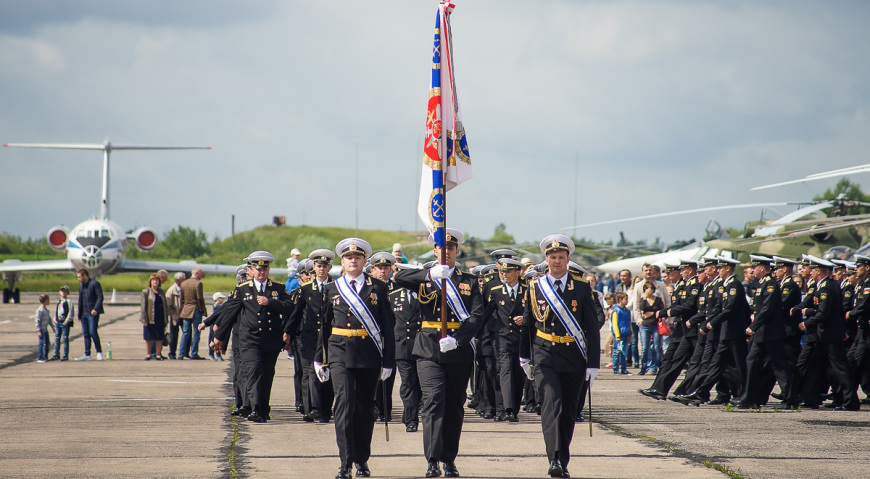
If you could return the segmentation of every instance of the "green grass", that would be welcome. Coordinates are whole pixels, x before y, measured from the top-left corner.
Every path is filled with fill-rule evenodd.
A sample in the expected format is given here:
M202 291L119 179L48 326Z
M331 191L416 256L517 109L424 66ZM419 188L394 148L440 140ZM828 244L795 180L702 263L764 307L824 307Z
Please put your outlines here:
M744 476L739 473L732 470L726 466L708 460L704 460L702 464L707 467L718 471L723 473L727 475L733 479L745 479Z
M23 292L39 292L56 293L62 285L68 285L73 293L78 290L78 284L75 274L49 273L25 273L23 279L15 284ZM113 288L119 292L129 292L140 291L146 287L149 273L124 273L119 275L104 276L99 279L105 294L110 295ZM235 275L206 275L203 279L203 287L205 291L221 291L227 293L233 290L236 284ZM282 282L286 281L286 277L273 276L273 280ZM168 288L170 284L164 284L164 289Z

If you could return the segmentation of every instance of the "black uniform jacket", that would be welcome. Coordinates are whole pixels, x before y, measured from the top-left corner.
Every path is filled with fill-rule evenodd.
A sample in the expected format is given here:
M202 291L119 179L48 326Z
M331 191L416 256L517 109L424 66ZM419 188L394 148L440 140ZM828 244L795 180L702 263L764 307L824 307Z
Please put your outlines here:
M389 294L395 323L394 327L395 347L395 360L413 360L412 353L416 337L420 330L422 323L419 303L416 296L416 292L398 286L393 280L389 284L390 289Z
M722 328L718 337L718 341L724 341L746 337L746 329L750 323L750 309L742 282L733 275L724 281L720 287L721 295L721 310L717 314L708 320L714 327L721 324Z
M785 328L785 333L787 337L801 336L804 333L797 326L802 320L801 312L792 310L794 307L801 303L801 289L789 274L783 280L779 282L782 296L781 304L783 309L783 316Z
M697 314L699 310L700 300L703 288L697 276L693 276L684 282L679 292L675 286L674 295L674 299L668 313L677 319L677 324L674 331L681 330L680 336L697 337L698 333L697 327L687 328L685 323Z
M442 363L472 362L474 353L470 343L484 325L483 300L477 280L472 274L463 273L457 266L450 279L455 286L466 309L470 315L458 328L449 328L447 333L456 339L458 347L446 353L441 353L439 343L442 334L438 328L422 328L416 337L413 353L415 357ZM399 270L394 278L397 285L417 292L417 296L423 321L441 323L441 292L436 282L430 278L428 269L414 270ZM447 322L460 322L451 308L447 305Z
M856 285L854 297L855 304L849 315L850 319L856 321L859 329L866 331L870 331L870 276L868 276Z
M522 316L524 311L523 299L528 288L521 283L518 283L516 297L512 300L510 294L511 288L504 283L500 283L489 289L484 296L485 314L487 321L487 328L498 337L498 348L503 349L510 348L514 353L518 352L522 328L514 322L513 317Z
M248 280L236 286L225 304L221 309L220 326L215 335L219 338L228 337L234 325L238 324L238 330L240 345L247 346L257 345L261 350L274 351L280 351L284 346L283 335L285 322L292 309L292 303L289 295L286 291L284 284L267 280L265 295L268 299L268 304L264 306L259 305L257 298L259 294L252 280Z
M337 286L333 281L324 287L325 302L322 314L323 319L314 360L323 364L341 362L348 368L367 368L378 369L382 367L395 368L395 348L393 312L390 302L387 284L368 275L362 275L357 279L363 281L363 286L358 295L373 316L380 330L383 347L383 357L379 352L373 338L369 336L345 336L333 334L333 328L353 329L358 330L365 329L362 323L351 311L350 306L340 294ZM328 339L327 357L323 358L323 338Z
M317 279L302 284L293 294L294 304L294 309L283 331L291 336L300 335L303 352L309 358L314 355L318 344L318 334L322 324L322 314L324 306L324 293L318 285ZM326 281L327 284L333 281L329 276Z
M760 279L753 301L753 309L754 315L753 320L749 327L753 332L753 341L762 342L781 340L785 338L785 329L782 304L782 295L777 281L772 276L768 275Z
M537 336L538 330L551 335L566 336L568 333L558 316L553 312L536 282L530 286L524 299L523 330L520 346L520 358L530 358L534 366L547 366L560 373L584 371L583 356L578 346L574 343L554 343ZM580 277L569 274L567 282L562 292L558 293L569 310L574 316L584 333L586 341L587 355L585 368L600 368L600 336L591 291L589 284Z
M672 308L680 304L682 295L686 286L686 281L681 278L681 279L674 284L674 288L671 297L671 306ZM678 324L676 324L672 330L671 341L676 342L680 341L684 334L684 329ZM659 311L658 315L663 315L666 310L664 309ZM674 315L677 319L677 323L679 323L679 316Z
M845 328L842 295L839 285L832 279L827 277L816 283L812 296L811 315L809 310L805 321L808 331L811 326L816 328L819 341L829 343L843 340L845 336Z
M722 285L722 278L717 276L706 284L702 293L702 297L699 301L699 313L692 317L691 321L693 326L697 326L699 333L702 331L706 334L707 341L717 341L721 327L715 327L711 330L707 330L707 323L721 311L721 299L723 290Z

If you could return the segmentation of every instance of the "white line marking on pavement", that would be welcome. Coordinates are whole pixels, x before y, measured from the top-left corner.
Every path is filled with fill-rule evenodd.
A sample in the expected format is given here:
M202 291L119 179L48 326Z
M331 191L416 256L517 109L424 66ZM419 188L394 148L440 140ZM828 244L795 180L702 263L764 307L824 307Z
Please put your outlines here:
M232 384L228 381L212 382L204 382L182 381L172 381L150 380L136 380L114 379L107 379L107 381L112 382L144 383L150 383L173 384L220 384L218 385L227 384Z
M230 397L223 397L225 398L217 397L218 398L210 397L199 397L181 398L175 397L177 398L124 398L102 399L95 399L85 400L85 402L110 402L133 401L158 401L181 400L224 400L233 399Z

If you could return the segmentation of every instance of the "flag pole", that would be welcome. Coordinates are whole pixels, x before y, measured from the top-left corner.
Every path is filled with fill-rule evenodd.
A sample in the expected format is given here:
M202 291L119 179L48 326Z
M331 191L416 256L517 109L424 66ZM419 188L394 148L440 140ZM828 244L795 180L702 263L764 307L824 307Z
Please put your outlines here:
M443 244L441 248L439 262L443 265L447 265L446 254L447 243L446 240L447 233L446 196L447 190L446 185L447 165L449 158L445 158L448 150L444 142L445 132L443 127L440 132L441 136L438 141L439 149L439 156L441 160L442 183L443 233ZM446 283L443 283L441 290L441 338L447 337L447 312ZM439 4L441 22L440 31L442 45L446 38L445 38L447 31L446 25L448 21L446 13ZM448 64L451 60L448 56L447 60ZM444 280L450 282L450 277ZM443 95L441 101L443 108ZM442 93L444 86L442 83ZM446 59L441 58L442 62Z

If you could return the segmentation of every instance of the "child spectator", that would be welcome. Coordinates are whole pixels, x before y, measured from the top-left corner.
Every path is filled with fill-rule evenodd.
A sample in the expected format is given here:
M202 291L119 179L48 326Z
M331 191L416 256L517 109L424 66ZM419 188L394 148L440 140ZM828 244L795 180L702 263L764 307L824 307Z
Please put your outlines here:
M50 340L48 334L49 326L53 331L55 327L48 309L47 308L51 298L46 294L42 294L38 297L40 305L36 311L35 320L35 327L38 337L38 362L43 363L47 362L47 357L50 346Z
M68 361L69 345L69 335L70 329L74 323L75 314L74 305L68 297L70 292L68 285L63 285L60 289L59 293L60 297L56 306L55 325L56 342L55 340L54 354L51 360L55 360ZM63 343L63 356L59 357L61 343Z
M628 298L627 294L620 292L615 295L616 302L611 313L611 333L614 339L613 356L613 370L614 374L629 374L626 369L627 365L627 358L630 354L630 347L632 338L631 327L631 316L630 312L627 308Z
M214 300L213 310L212 314L215 314L218 310L224 303L228 297L226 295L220 292L213 293L213 302ZM224 360L219 350L216 352L209 347L209 359L213 360L218 360L222 361ZM215 327L209 328L209 333L208 344L212 344L214 339Z
M613 293L608 292L604 295L604 299L606 304L605 317L610 319L612 311L615 302L615 298ZM613 343L613 336L611 333L604 343L604 352L605 356L612 357ZM612 362L605 367L612 368Z

